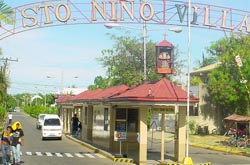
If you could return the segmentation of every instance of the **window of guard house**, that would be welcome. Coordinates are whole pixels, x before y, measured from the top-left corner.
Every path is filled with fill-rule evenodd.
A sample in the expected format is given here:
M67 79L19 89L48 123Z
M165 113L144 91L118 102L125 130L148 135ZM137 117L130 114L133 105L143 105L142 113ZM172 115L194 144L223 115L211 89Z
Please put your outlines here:
M127 117L127 110L124 108L119 108L117 109L116 110L116 119L115 130L118 131L118 130L121 131L127 131L127 119L126 121Z
M190 106L189 116L198 116L198 107L194 106Z
M109 112L108 111L109 109L108 108L104 108L104 130L107 131L108 131L109 122L108 118Z
M84 124L87 125L87 119L88 113L88 109L89 108L85 107L84 120Z
M127 128L127 131L130 132L138 132L138 109L128 109L127 112L128 110L127 114L128 112L127 119L127 126L128 124Z
M116 110L116 119L122 119L126 120L126 109L122 108L120 108Z

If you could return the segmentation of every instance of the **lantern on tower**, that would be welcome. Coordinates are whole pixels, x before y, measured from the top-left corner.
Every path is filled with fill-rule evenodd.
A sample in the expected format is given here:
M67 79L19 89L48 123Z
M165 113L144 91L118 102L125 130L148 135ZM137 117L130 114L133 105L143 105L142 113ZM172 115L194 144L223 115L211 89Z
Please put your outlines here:
M173 44L167 41L168 40L164 40L157 44L156 47L156 71L157 73L165 75L166 74L173 74L174 68L173 69L174 53L174 48Z

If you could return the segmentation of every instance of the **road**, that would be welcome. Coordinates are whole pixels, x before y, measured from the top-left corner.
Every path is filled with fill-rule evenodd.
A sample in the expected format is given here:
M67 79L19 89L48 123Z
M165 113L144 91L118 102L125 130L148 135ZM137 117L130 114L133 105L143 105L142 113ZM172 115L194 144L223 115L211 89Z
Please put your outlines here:
M79 165L86 164L90 165L105 164L109 165L116 164L122 164L120 163L116 163L100 154L92 152L93 151L70 140L65 137L61 140L49 140L41 141L41 131L36 128L35 119L24 113L20 112L14 112L13 115L13 122L18 121L22 123L24 131L25 137L24 147L22 149L22 159L25 165L36 165L34 164L43 165L58 165L56 164L65 165ZM130 163L121 163L125 165Z
M214 165L250 165L250 157L238 155L236 155L228 153L215 151L196 147L189 146L189 157L191 157L193 161L194 165L198 165L210 162ZM161 143L159 139L154 139L152 143L151 139L149 135L148 140L148 159L157 160L161 160L160 155ZM166 141L165 144L165 155L164 157L167 162L173 160L174 154L174 145L173 141ZM154 134L155 137L159 136L160 138L160 133L159 131L157 136L157 133Z
M67 165L71 164L74 165L86 164L91 165L104 164L113 165L111 164L127 165L133 163L116 163L100 154L94 153L92 150L72 141L65 137L61 140L51 140L41 141L41 131L36 128L36 119L35 119L24 113L20 112L14 112L13 115L13 122L17 121L17 120L21 122L23 126L25 135L25 144L22 150L22 159L25 165L32 165L36 164L41 165L50 165L54 164ZM198 165L204 163L211 162L215 165L250 165L250 157L235 155L227 153L220 152L189 146L189 156L192 158L194 165ZM159 164L160 156L160 140L154 140L152 144L149 138L148 145L148 164ZM174 152L174 148L173 141L165 141L165 161L169 163L169 161L173 160ZM134 154L133 152L128 153L128 156L132 158L137 155L136 150Z

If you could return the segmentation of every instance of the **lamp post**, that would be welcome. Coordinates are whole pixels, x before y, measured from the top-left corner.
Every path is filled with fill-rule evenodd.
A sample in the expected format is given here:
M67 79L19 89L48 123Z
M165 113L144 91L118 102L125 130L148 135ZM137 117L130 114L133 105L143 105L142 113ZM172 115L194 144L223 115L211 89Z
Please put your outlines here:
M105 23L104 26L109 29L122 27L123 28L127 28L137 30L142 30L143 44L143 58L144 74L144 82L147 78L147 74L146 63L146 47L147 39L146 41L147 37L147 31L151 31L164 30L172 31L178 33L182 32L182 28L177 27L169 28L152 29L147 29L146 23L144 21L143 25L143 29L129 26L125 26L115 23Z
M190 32L191 30L190 14L191 10L191 0L188 0L188 15L187 19L188 29L188 39L187 52L188 50L187 57L187 105L186 122L186 148L185 152L186 151L184 160L184 164L194 164L190 156L189 158L189 122L190 100L190 52L191 34Z

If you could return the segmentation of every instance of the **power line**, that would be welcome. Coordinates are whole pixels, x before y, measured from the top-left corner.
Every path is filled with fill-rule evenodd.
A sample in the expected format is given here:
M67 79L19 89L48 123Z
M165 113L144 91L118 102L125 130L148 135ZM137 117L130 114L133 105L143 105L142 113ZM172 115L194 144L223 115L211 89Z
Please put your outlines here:
M1 70L3 73L7 73L8 69L8 67L9 61L18 62L18 59L15 59L15 60L11 58L0 58L1 62L2 60L4 64L3 65L2 67L1 65Z

